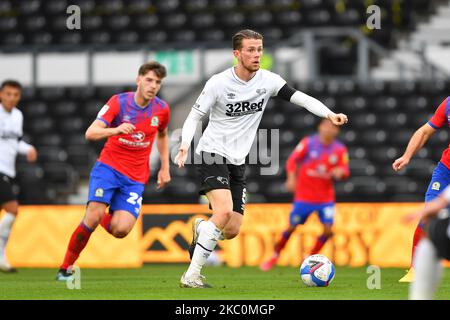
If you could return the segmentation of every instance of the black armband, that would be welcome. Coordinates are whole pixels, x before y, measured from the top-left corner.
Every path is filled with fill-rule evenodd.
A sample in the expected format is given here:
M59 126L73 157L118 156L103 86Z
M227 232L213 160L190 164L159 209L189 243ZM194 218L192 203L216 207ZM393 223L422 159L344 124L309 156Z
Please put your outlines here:
M289 102L292 96L297 90L291 87L286 83L278 92L277 96Z

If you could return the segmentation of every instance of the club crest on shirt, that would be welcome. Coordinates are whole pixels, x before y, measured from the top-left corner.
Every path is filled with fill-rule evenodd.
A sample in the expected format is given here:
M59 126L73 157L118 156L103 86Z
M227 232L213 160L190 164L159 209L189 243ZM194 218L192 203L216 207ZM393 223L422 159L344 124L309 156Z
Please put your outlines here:
M262 89L257 89L256 92L258 95L266 94L266 92L267 92L265 88L260 88Z
M104 190L101 188L97 188L95 191L95 197L103 197L104 193Z
M313 159L318 157L318 152L314 150L310 153L311 158L313 158Z
M151 126L153 127L157 127L159 124L159 118L157 116L153 116L155 117L152 117L151 122Z
M128 115L124 115L123 120L122 118L122 122L130 122L130 116Z
M432 184L432 188L430 189L434 190L438 190L436 191L440 190L440 184L439 182L435 182Z

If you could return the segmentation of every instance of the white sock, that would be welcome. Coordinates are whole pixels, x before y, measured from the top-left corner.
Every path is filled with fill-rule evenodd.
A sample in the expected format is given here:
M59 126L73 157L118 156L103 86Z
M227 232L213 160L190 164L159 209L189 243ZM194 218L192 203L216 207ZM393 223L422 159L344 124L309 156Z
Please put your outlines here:
M416 249L415 256L413 263L415 272L415 281L410 285L409 296L409 300L433 300L435 292L440 280L442 273L442 268L440 259L438 258L436 250L430 239L424 238L419 243Z
M200 233L203 227L204 223L208 222L206 221L208 220L202 220L197 227L197 231L200 235ZM225 238L223 232L221 231L217 240L225 240Z
M6 212L0 222L0 254L3 254L9 238L10 232L16 216L13 214Z
M215 248L221 232L211 221L206 221L201 223L202 227L199 226L199 234L193 256L189 267L186 273L186 278L194 274L199 274L203 266L206 262L208 258L211 253Z

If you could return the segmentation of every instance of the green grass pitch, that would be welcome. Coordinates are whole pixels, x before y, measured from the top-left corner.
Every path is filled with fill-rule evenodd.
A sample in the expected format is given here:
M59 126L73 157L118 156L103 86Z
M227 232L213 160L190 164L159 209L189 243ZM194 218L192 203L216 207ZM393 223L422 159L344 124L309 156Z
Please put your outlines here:
M337 267L336 276L329 288L309 288L304 286L298 274L298 269L290 267L277 267L269 272L262 272L256 267L231 268L225 267L205 267L203 272L208 282L215 287L211 289L183 289L178 287L178 282L181 275L186 270L186 265L147 265L140 269L81 269L81 289L67 289L66 283L54 281L57 269L35 269L21 268L17 274L8 274L0 273L0 299L140 299L189 300L193 299L246 300L286 299L290 300L305 299L311 300L326 299L370 300L387 299L407 299L408 291L408 284L398 283L398 279L404 274L404 269L386 268L381 270L381 289L369 290L366 285L369 275L364 268L357 268ZM436 298L441 299L450 299L450 268L446 268Z

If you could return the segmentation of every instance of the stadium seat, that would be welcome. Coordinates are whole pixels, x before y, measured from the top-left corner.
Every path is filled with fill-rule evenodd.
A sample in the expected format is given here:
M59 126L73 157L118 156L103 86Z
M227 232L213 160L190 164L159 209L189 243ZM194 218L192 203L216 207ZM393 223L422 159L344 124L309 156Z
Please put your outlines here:
M25 131L33 135L43 135L41 134L52 132L55 126L55 121L50 117L42 116L40 117L36 117L33 121L29 121L24 124L24 131Z
M79 132L84 131L88 128L86 127L94 120L88 121L90 120L85 120L81 117L72 117L70 118L62 119L57 123L57 127L60 133L64 135L69 134L73 132Z
M351 159L349 163L350 171L351 175L358 176L371 176L375 175L376 171L375 167L369 160L365 159Z
M21 15L31 15L36 13L37 11L38 13L41 6L41 1L39 0L23 0L18 3L18 9Z
M274 15L274 20L278 25L292 27L297 27L302 24L303 20L303 16L302 16L301 12L288 10L288 11L275 12Z
M36 31L45 29L47 25L47 21L45 17L43 16L38 15L34 16L24 17L24 21L22 21L22 25L23 29L27 32L36 32Z
M77 171L75 171L71 165L66 163L43 163L44 174L44 178L47 183L56 190L59 194L70 193L75 192L77 185L79 177Z
M18 32L9 32L4 35L5 36L0 37L0 41L2 45L6 46L15 47L19 46L25 43L25 38L23 34Z
M42 164L49 163L63 162L67 161L68 157L67 152L63 149L59 147L55 146L43 146L39 148L38 162Z
M33 102L23 103L20 107L20 109L23 113L25 119L28 120L29 117L31 122L35 120L31 118L34 118L47 115L48 109L48 108L46 103L41 101L31 101ZM26 124L29 122L25 120Z
M40 147L46 146L55 147L61 147L63 143L63 139L62 136L56 133L48 133L46 134L34 136L32 137L32 141L33 145L35 145L38 150L38 154L39 152Z
M82 140L80 139L77 145L73 139L71 144L66 147L67 153L67 161L75 167L80 174L80 175L84 177L89 175L89 171L94 164L98 156L92 147L86 143L82 143Z
M25 164L25 165L17 167L17 180L20 187L19 202L23 204L44 204L53 203L57 199L53 198L53 199L49 197L49 189L45 183L44 178L44 171L41 166L34 164Z
M45 12L49 14L58 14L60 13L65 14L68 6L69 6L68 2L65 0L46 0L44 3Z
M63 101L55 104L49 108L49 111L57 118L69 118L73 116L77 113L78 109L78 107L76 103L71 101Z
M98 15L89 15L85 17L83 17L83 26L90 32L92 32L99 29L103 27L103 17Z
M86 42L89 43L97 45L100 45L109 43L111 40L111 35L109 32L105 31L96 31L91 33L90 33L85 37L87 38Z
M155 3L157 10L163 12L172 12L176 11L179 6L179 1L177 0L156 0Z

